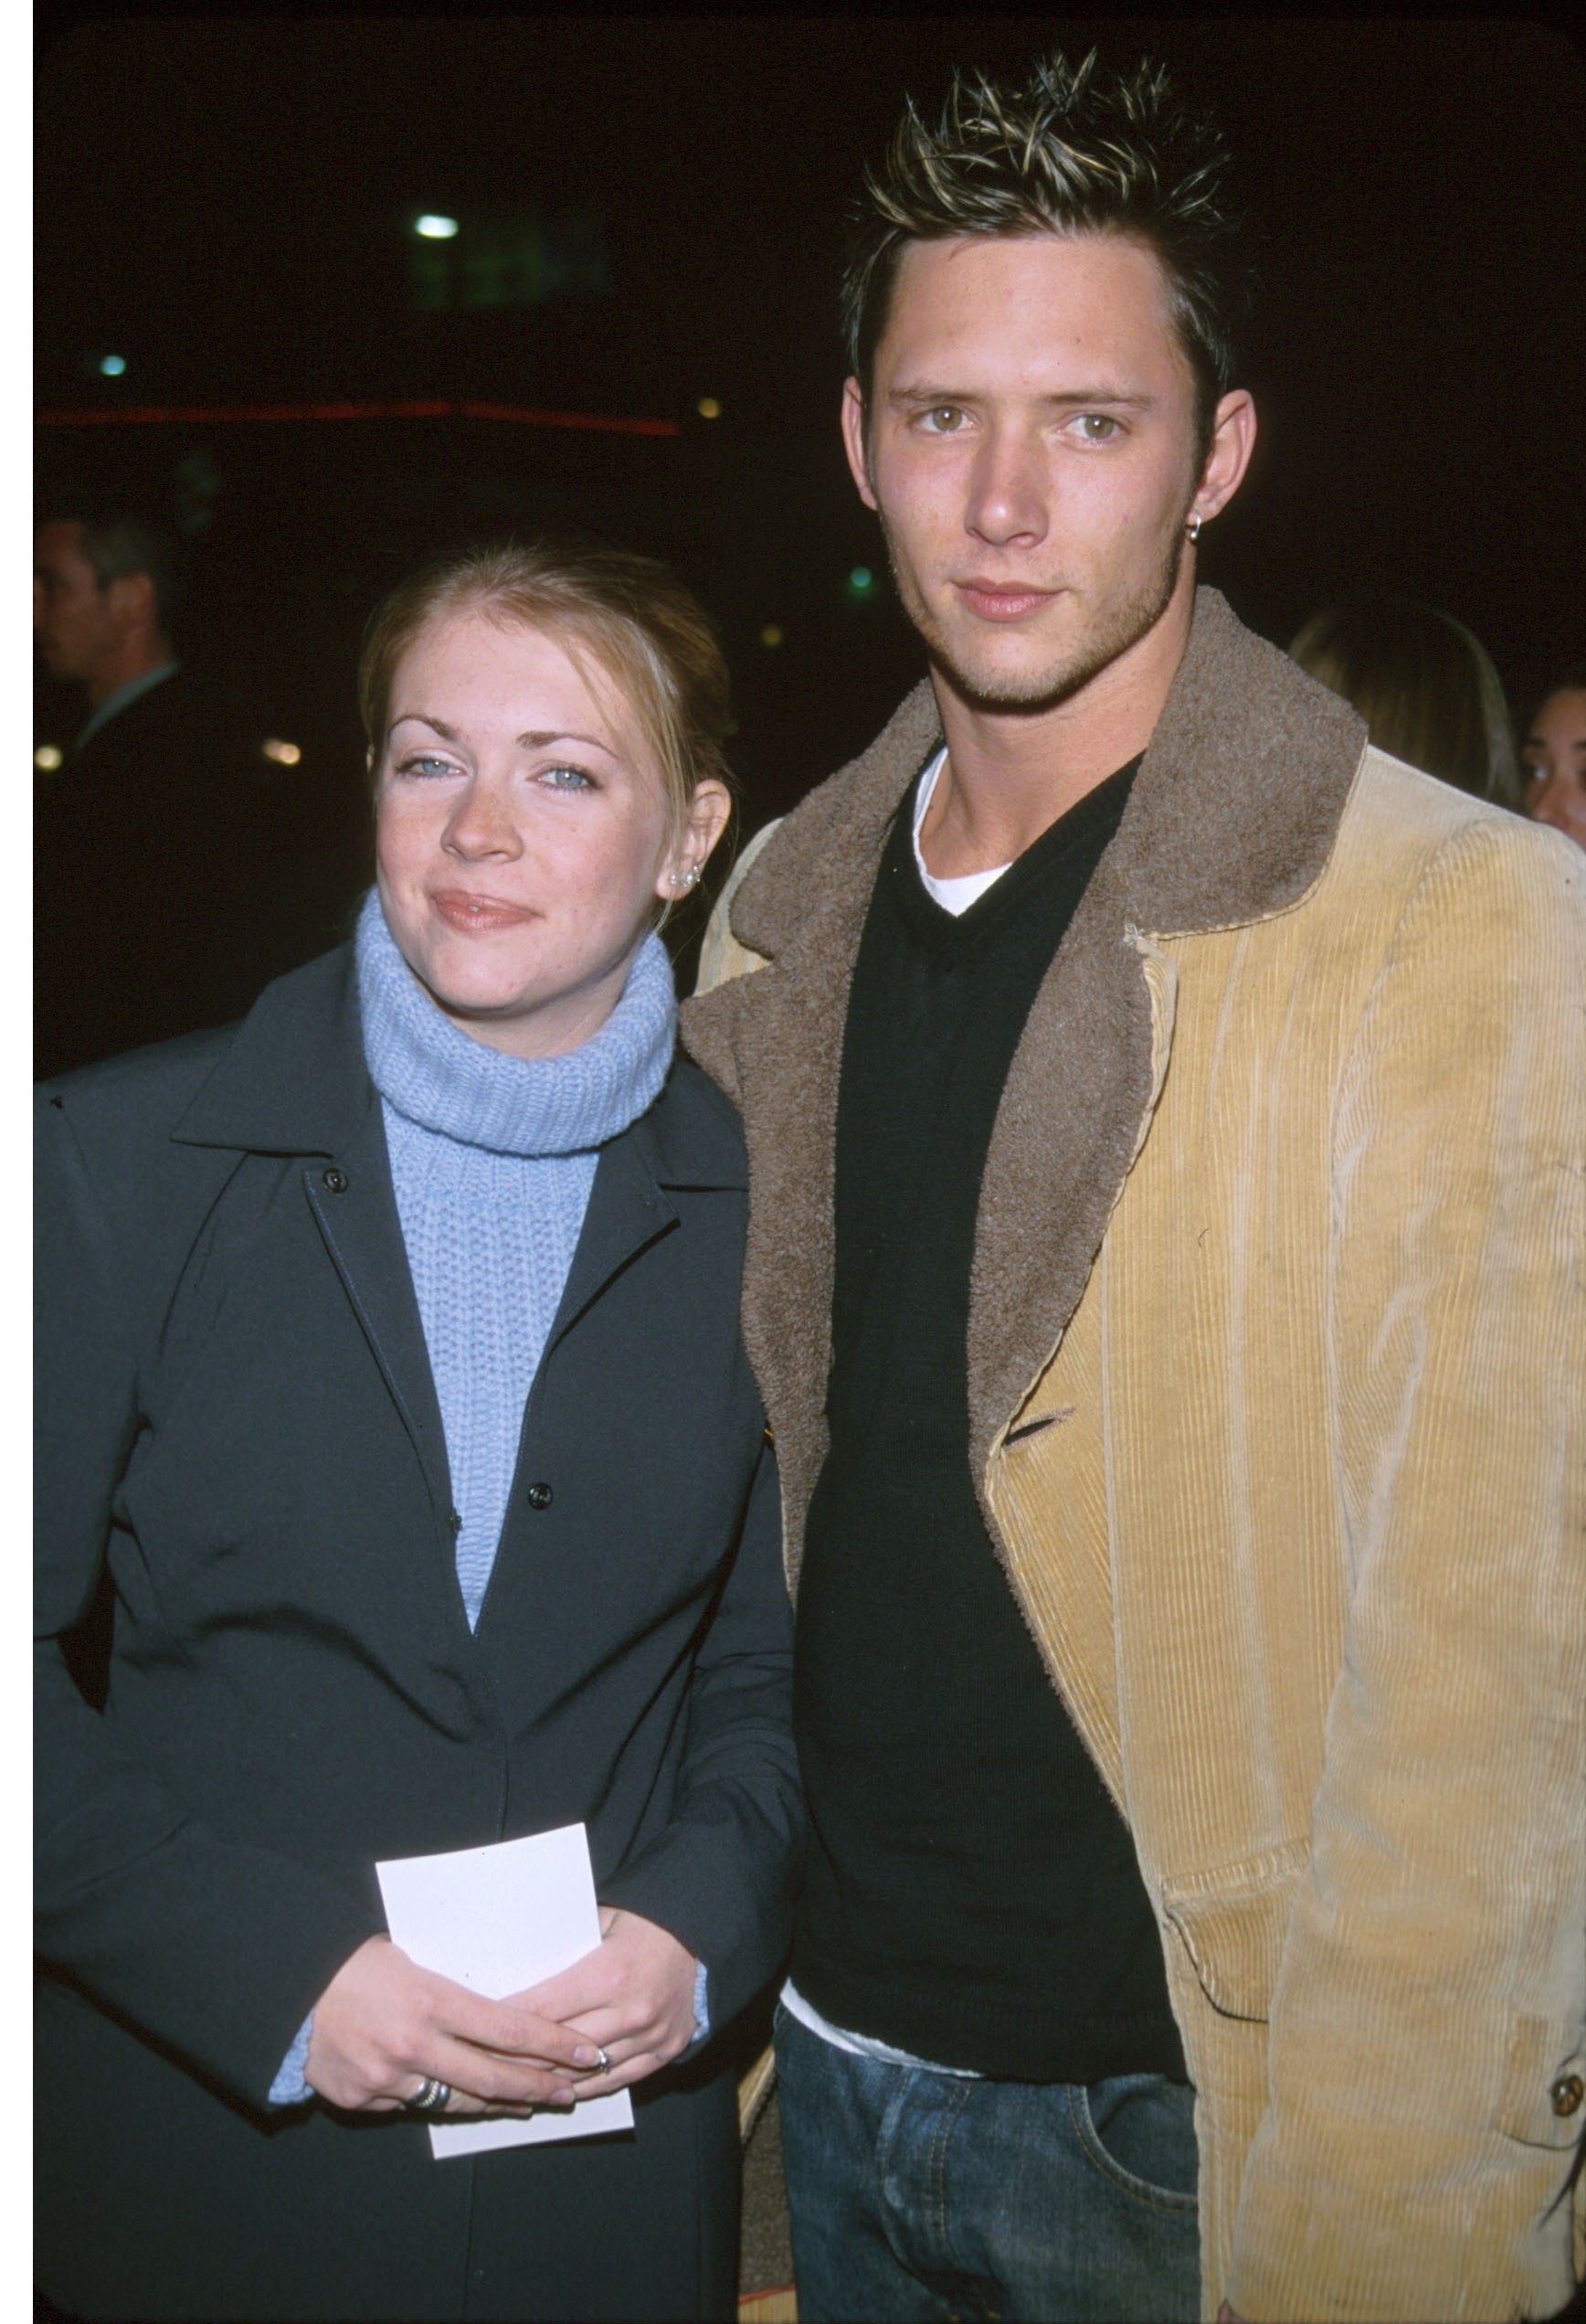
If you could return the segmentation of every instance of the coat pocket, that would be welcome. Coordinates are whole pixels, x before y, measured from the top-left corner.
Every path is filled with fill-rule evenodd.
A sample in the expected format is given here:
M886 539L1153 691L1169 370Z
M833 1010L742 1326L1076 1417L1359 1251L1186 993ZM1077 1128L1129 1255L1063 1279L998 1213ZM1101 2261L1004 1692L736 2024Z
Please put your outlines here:
M1310 1861L1309 1838L1285 1842L1259 1856L1184 1881L1164 1881L1161 1894L1164 1913L1183 1946L1202 1990L1221 2015L1264 2023L1268 2017L1296 1888Z
M1567 2149L1581 2140L1586 2123L1586 2051L1579 2040L1579 2030L1546 2017L1517 2015L1496 2121L1496 2130L1509 2138L1532 2147Z

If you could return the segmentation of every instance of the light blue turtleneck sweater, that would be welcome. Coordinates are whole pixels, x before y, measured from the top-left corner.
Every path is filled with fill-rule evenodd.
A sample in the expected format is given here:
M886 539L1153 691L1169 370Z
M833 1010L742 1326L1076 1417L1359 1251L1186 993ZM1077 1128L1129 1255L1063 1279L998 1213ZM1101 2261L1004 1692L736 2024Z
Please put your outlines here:
M524 1407L571 1267L597 1167L597 1149L626 1129L659 1095L672 1055L676 1013L670 962L659 938L650 936L635 959L617 1009L588 1041L566 1055L526 1061L482 1045L449 1022L424 992L392 939L373 890L359 918L356 957L365 1060L381 1100L398 1211L442 1417L455 1511L462 1521L456 1548L459 1583L471 1628L477 1625L511 1490Z
M649 936L634 959L620 1001L603 1026L576 1051L542 1060L523 1060L481 1045L445 1018L406 965L372 889L359 915L355 949L365 1057L381 1102L398 1213L441 1412L458 1530L456 1555L459 1587L471 1629L478 1624L513 1482L524 1409L576 1248L601 1147L653 1104L667 1076L675 1040L676 1010L670 959L657 936ZM294 2104L313 2096L303 2076L312 2015L301 2029L270 2090L272 2104ZM705 1969L700 1964L695 1998L696 2040L706 2030Z

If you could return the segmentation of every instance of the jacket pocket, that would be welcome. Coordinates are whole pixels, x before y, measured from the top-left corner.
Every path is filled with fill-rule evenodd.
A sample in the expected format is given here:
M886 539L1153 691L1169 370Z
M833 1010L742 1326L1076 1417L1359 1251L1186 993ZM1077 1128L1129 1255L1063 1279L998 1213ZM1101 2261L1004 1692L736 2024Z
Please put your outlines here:
M1182 1944L1200 1986L1214 2008L1226 2017L1259 2022L1267 2021L1296 1888L1309 1863L1309 1838L1285 1842L1253 1859L1181 1882L1165 1881L1161 1891L1164 1914Z
M1496 2121L1499 2133L1518 2142L1537 2148L1568 2149L1581 2140L1586 2123L1586 2049L1580 2044L1579 2031L1552 2019L1517 2014Z

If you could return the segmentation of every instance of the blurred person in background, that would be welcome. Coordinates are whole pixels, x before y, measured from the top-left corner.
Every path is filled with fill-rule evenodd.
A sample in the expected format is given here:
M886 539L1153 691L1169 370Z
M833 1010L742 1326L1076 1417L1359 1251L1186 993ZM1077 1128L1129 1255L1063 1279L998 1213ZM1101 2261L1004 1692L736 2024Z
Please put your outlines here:
M1298 665L1349 702L1366 718L1370 744L1385 753L1482 799L1518 810L1520 787L1503 687L1493 663L1475 635L1453 616L1392 593L1360 593L1316 613L1304 625L1288 650Z
M164 529L138 515L119 510L101 516L75 513L51 516L35 534L34 621L37 653L50 675L81 687L88 714L58 771L38 785L35 820L35 1073L42 1077L240 1014L268 977L261 949L263 848L258 785L249 780L244 744L225 715L185 667L174 643L187 578L180 547Z
M1526 722L1521 747L1523 812L1533 820L1549 824L1586 848L1586 663L1568 668L1545 690L1531 717Z
M615 551L508 550L449 559L396 589L372 623L359 674L375 797L377 874L352 941L271 984L241 1024L99 1064L38 1092L37 2274L58 2309L90 2318L631 2319L729 2316L736 2247L737 2077L719 2036L773 1975L785 1950L801 1808L790 1721L791 1616L781 1571L778 1474L737 1318L747 1190L739 1120L702 1071L674 1053L675 996L658 923L692 890L727 820L725 667L700 608L663 568ZM387 1935L375 1865L581 1823L587 1826L603 1938L567 1970L504 2000L416 1964ZM436 2158L426 2126L633 2087L632 2131ZM98 1714L74 1688L58 1645L107 1566L117 1592L111 1685Z

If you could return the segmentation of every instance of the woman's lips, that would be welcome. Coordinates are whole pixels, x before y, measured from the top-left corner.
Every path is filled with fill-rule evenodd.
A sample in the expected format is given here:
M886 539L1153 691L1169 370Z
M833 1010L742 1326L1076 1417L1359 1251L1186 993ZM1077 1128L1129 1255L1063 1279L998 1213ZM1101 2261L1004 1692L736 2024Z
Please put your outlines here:
M511 905L498 898L462 891L432 891L429 902L439 918L450 928L461 933L484 933L523 924L537 917L532 909Z
M955 584L967 608L980 618L995 621L1012 621L1024 617L1050 602L1058 591L1020 588L978 580L967 580Z

